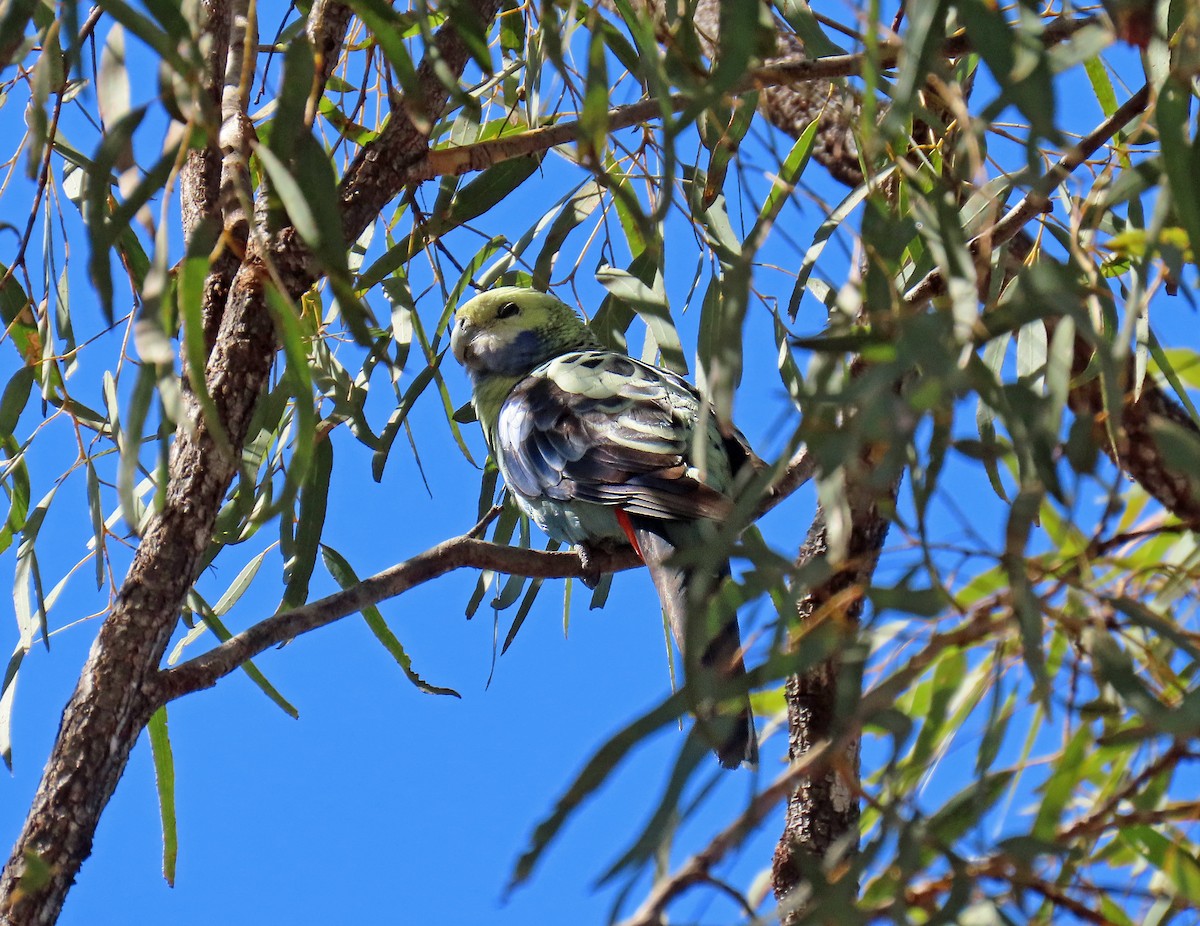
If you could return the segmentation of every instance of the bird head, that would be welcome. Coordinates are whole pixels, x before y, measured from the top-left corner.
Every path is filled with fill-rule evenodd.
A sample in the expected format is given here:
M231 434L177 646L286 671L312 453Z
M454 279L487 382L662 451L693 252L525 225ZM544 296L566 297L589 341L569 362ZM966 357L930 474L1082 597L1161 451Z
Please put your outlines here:
M580 316L571 308L549 294L527 288L498 287L475 296L457 310L451 336L451 347L455 357L475 380L489 376L522 377L545 361L570 350L597 347L598 343Z

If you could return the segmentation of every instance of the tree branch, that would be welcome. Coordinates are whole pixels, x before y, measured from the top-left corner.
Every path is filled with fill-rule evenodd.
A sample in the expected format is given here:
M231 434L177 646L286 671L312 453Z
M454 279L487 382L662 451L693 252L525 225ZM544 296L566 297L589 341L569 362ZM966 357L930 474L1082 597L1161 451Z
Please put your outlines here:
M172 669L161 672L150 698L157 706L191 692L211 687L221 678L273 646L329 624L460 568L484 569L532 578L587 578L598 572L611 573L639 567L643 563L630 547L592 551L586 568L575 552L551 552L513 547L480 540L475 536L486 519L465 535L446 541L414 557L321 600L264 619L211 650ZM754 514L755 520L787 498L811 476L813 466L810 456L803 451L797 453L765 493Z
M575 141L584 135L579 120L535 128L509 136L466 145L434 149L404 170L404 183L415 183L443 176L456 176L485 169L503 161L543 152L557 146ZM871 60L865 52L814 59L802 56L781 59L753 70L731 93L737 95L770 88L788 88L811 82L859 75ZM614 108L608 112L607 125L611 132L645 122L661 115L664 107L663 101L651 99ZM1065 41L1083 28L1098 24L1093 16L1077 19L1056 21L1046 28L1041 40L1048 46ZM882 68L894 67L904 47L899 42L882 45L877 61ZM971 51L971 44L963 34L945 42L941 53L946 57L958 57ZM675 112L684 108L692 101L687 94L672 95L667 105Z
M285 229L269 240L255 235L233 283L206 371L207 386L228 444L215 436L204 416L179 429L171 454L169 482L161 510L151 519L109 616L104 620L62 719L58 734L28 816L0 878L0 920L5 926L52 925L82 864L91 851L96 826L126 766L132 748L153 711L159 667L185 597L201 568L221 502L235 473L251 416L268 378L276 351L275 330L264 300L269 268L294 297L308 289L314 280L313 263L293 229ZM464 66L467 52L449 27L443 27L436 43L441 65ZM449 94L441 84L427 80L420 85L429 96L420 102L426 112L441 114ZM478 0L477 13L489 23L499 6L498 0ZM361 191L360 204L377 202L385 190ZM422 62L422 73L432 75L432 63ZM359 212L363 226L372 217Z
M214 685L218 680L268 648L331 623L459 568L469 567L537 578L580 578L587 575L575 553L529 550L492 543L464 535L444 542L412 558L316 602L268 617L209 651L161 674L156 700L165 702ZM641 563L631 549L623 548L616 551L596 551L590 561L605 573L633 568Z

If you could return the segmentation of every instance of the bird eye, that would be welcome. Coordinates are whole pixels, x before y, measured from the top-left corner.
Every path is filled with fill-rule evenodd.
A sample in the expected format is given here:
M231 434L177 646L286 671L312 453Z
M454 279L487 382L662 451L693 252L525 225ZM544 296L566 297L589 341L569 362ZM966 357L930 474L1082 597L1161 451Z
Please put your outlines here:
M519 311L519 307L517 303L513 302L509 302L500 306L496 314L497 318L503 319L515 316Z

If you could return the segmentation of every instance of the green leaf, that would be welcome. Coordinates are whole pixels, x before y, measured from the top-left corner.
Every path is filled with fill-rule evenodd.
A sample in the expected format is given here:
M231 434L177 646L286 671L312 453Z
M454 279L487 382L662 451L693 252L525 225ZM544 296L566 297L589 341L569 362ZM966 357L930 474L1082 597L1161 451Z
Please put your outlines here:
M0 400L0 437L11 437L16 429L18 421L28 402L35 376L35 368L31 366L20 366L5 387Z
M102 589L105 578L105 539L106 531L101 499L99 478L90 457L85 460L87 497L92 524L94 543L94 559L97 589Z
M811 159L820 121L814 120L804 128L793 145L773 181L772 186L760 209L755 225L743 245L744 252L754 254L765 241L768 232L778 217L783 207L793 194L795 186Z
M509 892L527 880L546 849L578 806L606 780L612 770L631 749L653 732L670 723L685 711L693 694L682 688L608 740L593 756L569 788L559 799L552 813L536 827L529 846L518 859L508 888Z
M15 649L7 664L3 679L3 684L0 688L0 755L9 771L13 770L12 757L12 712L15 696L16 684L20 666L30 647L26 640L21 640Z
M600 160L600 153L606 150L608 143L608 118L610 83L608 75L605 37L603 33L593 28L589 42L587 69L584 87L583 103L579 118L580 129L577 140L580 159L585 163L594 163ZM592 10L588 17L594 23L599 17L598 10Z
M544 581L543 579L538 578L531 581L511 624L501 648L500 654L503 655L511 645L530 612ZM558 550L560 546L559 541L551 541L547 542L546 551L551 552Z
M173 754L169 738L166 706L155 711L147 725L147 730L153 757L163 836L163 875L169 886L174 886L178 848L178 838L175 799L175 774Z
M647 863L667 848L677 821L688 818L687 809L680 807L681 799L697 768L711 753L711 747L699 733L698 728L694 726L686 738L672 769L671 775L656 808L636 841L598 880L597 885L609 884L621 871L632 870Z
M813 58L819 58L847 54L846 49L832 42L825 33L813 13L810 4L804 0L778 0L774 5L787 22L795 31L803 44L806 55Z
M391 631L376 605L369 605L360 610L364 619L376 637L400 667L408 679L420 690L429 694L462 697L455 689L432 685L420 677L412 667L411 659L396 636ZM330 574L342 589L347 589L358 584L359 579L347 560L331 547L323 544L321 548L322 558Z
M23 644L31 644L36 632L40 632L46 649L49 650L49 633L47 623L47 616L35 546L42 524L59 488L56 484L38 503L25 521L17 551L17 560L12 593L18 626ZM32 589L34 597L31 602L30 595Z
M9 267L0 262L0 279L4 280L0 288L0 318L3 322L4 329L26 365L40 370L43 362L43 347L42 340L33 311L33 302L14 275L8 276ZM56 370L53 372L55 392L62 386Z
M595 180L589 180L571 195L551 225L535 261L531 284L533 288L545 291L549 286L552 269L569 234L589 217L603 201L602 188Z
M863 184L856 188L841 201L818 228L802 260L788 304L788 317L794 321L798 312L801 299L810 276L831 237L874 188L885 182L894 171L895 167L888 167L876 178L874 184Z
M4 68L24 55L28 49L27 43L22 40L35 11L41 7L41 3L36 0L13 0L3 8L0 21L0 56L0 68Z
M306 478L300 490L298 515L294 540L284 566L284 576L287 584L279 610L287 610L302 605L308 600L310 583L324 527L327 510L329 488L334 459L332 442L327 435L317 441Z
M11 480L11 485L6 487L9 498L9 510L3 526L0 530L0 553L8 549L11 545L13 538L25 528L31 497L31 483L29 470L23 452L15 440L10 436L0 435L0 445L4 450L9 460L4 469Z
M630 306L647 325L661 354L662 366L682 375L687 374L687 365L680 339L666 301L662 278L656 276L654 287L648 286L629 272L605 265L596 271L596 278L614 298Z
M296 426L293 455L287 470L286 491L277 503L278 511L290 503L290 498L305 481L317 442L316 427L316 413L313 402L313 386L305 335L295 307L286 295L272 285L265 288L267 306L271 313L286 359L284 378L295 401L293 407L296 414Z
M541 162L541 155L504 160L487 169L457 192L443 211L436 213L425 223L379 258L359 276L355 286L367 290L403 266L430 243L448 232L481 215L502 202L536 172Z
M299 712L266 678L251 659L241 665L241 669L254 684L271 700L293 719L299 719ZM188 603L219 640L222 644L232 638L232 634L210 606L194 591L189 592Z
M942 843L951 844L981 822L985 815L1003 794L1015 774L1008 770L986 774L955 795L928 819L928 829Z
M139 369L130 399L120 442L120 459L118 464L117 485L118 502L124 519L135 531L139 526L141 506L135 494L135 484L139 465L140 453L145 424L154 392L156 374L153 365L143 364Z
M270 125L268 148L279 164L290 164L302 135L310 135L305 122L305 113L314 84L315 68L313 48L302 32L290 41L284 55L282 75L279 82L279 91L275 98L275 109Z
M1161 88L1155 109L1156 119L1162 150L1163 166L1168 182L1171 202L1186 229L1191 242L1200 242L1200 196L1195 179L1200 173L1200 146L1188 141L1187 130L1190 121L1189 112L1192 102L1190 87L1185 87L1173 78L1167 80ZM1193 261L1200 267L1200 247L1193 247Z
M89 259L89 275L96 289L106 321L113 323L113 288L109 258L109 248L115 236L109 223L102 219L109 214L109 201L113 171L123 153L131 143L132 137L145 115L147 109L139 107L108 126L87 173L85 213L90 218L88 226L92 249Z
M1030 488L1022 488L1013 502L1006 529L1006 550L1001 560L1009 578L1013 611L1018 624L1025 663L1033 678L1038 695L1045 705L1049 698L1050 684L1047 674L1043 640L1044 636L1041 604L1032 587L1024 555L1032 528L1044 496L1043 492Z

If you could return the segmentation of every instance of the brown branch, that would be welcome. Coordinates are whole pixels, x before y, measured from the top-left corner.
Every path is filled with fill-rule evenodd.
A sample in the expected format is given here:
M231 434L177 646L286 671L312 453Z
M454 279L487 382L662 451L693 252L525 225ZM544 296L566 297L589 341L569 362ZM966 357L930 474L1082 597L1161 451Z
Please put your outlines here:
M789 907L789 917L799 916L798 889L809 871L826 859L837 844L852 840L851 848L856 847L859 816L859 737L843 733L837 761L826 764L819 773L801 778L789 797L784 824L772 863L772 887L781 905ZM832 617L847 640L853 639L865 602L865 591L876 568L890 525L885 509L893 507L901 480L898 474L887 487L873 487L871 472L883 455L880 447L865 448L861 467L846 474L850 532L845 555L827 580L811 589L796 605L800 628ZM785 686L789 731L788 756L794 760L804 756L834 735L839 724L836 715L843 678L843 660L840 650L824 662L803 673L788 677ZM797 560L801 565L829 555L830 540L825 512L819 508ZM853 680L851 688L858 691L860 683Z
M1160 756L1148 765L1110 796L1099 806L1060 832L1058 840L1065 842L1084 835L1097 835L1117 822L1117 811L1122 803L1141 791L1157 776L1168 769L1172 769L1188 754L1181 741L1176 741Z
M222 154L219 201L227 243L241 255L249 235L253 193L250 185L249 160L251 142L256 135L247 111L250 91L256 67L257 29L256 4L248 0L227 0L230 4L228 11L228 44L220 102L219 146Z
M180 202L184 239L189 252L199 249L205 239L225 234L221 194L223 158L219 138L226 66L231 36L231 13L228 0L205 0L198 9L202 20L200 32L208 48L200 78L199 110L190 115L190 122L206 129L206 144L189 150L180 180ZM244 251L244 238L234 249L230 236L225 235L206 275L201 305L204 350L210 355L215 343L233 279Z
M169 481L161 509L149 523L112 610L100 628L76 688L63 713L59 731L28 816L0 877L0 921L7 926L54 923L81 865L91 851L96 826L126 766L132 748L155 707L159 668L184 600L203 563L218 511L235 473L252 413L266 384L276 351L276 336L265 299L269 271L295 297L309 288L315 277L314 264L292 229L285 229L270 239L255 235L233 283L206 371L208 390L233 453L224 448L203 416L179 430L172 450ZM461 69L468 55L449 26L442 27L436 41L439 66ZM449 94L439 82L426 80L421 86L428 96L420 102L426 112L441 114ZM494 17L499 0L477 0L477 12L486 23ZM363 191L362 203L384 195L384 191ZM434 66L427 59L419 70L429 76Z
M1113 408L1105 400L1103 379L1087 374L1094 351L1082 338L1077 338L1072 373L1077 382L1068 395L1068 406L1077 417L1091 422L1093 440L1117 466L1135 480L1170 513L1177 517L1190 529L1200 528L1200 488L1194 468L1183 469L1170 465L1159 448L1163 429L1175 429L1200 441L1200 430L1184 408L1174 400L1152 379L1147 376L1139 396L1133 392L1134 373L1132 357L1121 372L1120 406Z
M185 241L190 241L203 222L219 223L218 199L221 155L214 133L210 133L206 145L189 150L180 179L182 221ZM202 19L200 32L208 49L200 79L200 111L191 115L192 124L210 126L218 121L229 36L229 11L226 0L205 0L198 9Z
M340 0L315 0L309 13L307 33L313 48L318 80L311 96L314 102L320 99L327 83L340 58L352 15L350 7ZM311 124L311 114L307 122Z
M540 153L582 137L581 122L575 121L540 127L509 136L466 145L435 149L405 169L404 183L415 183L443 176L456 176L485 169L503 161ZM816 81L859 75L871 60L864 52L816 59L803 57L781 59L755 69L731 91L735 95L771 88L787 88ZM678 94L665 101L650 99L614 108L608 113L607 124L610 131L624 129L660 116L664 110L679 111L691 102L690 96ZM1085 17L1080 19L1054 21L1043 33L1042 40L1048 46L1065 41L1081 29L1096 24L1096 18ZM970 51L972 47L964 34L947 40L941 51L945 57L958 57ZM882 45L878 62L883 69L894 66L903 50L901 42Z
M408 560L316 602L278 614L261 621L209 651L161 674L154 700L164 702L209 687L253 657L275 645L338 620L464 566L538 578L581 578L588 574L575 553L526 550L462 536L444 542ZM632 568L641 564L632 550L593 552L590 563L605 573Z
M1033 891L1050 903L1071 913L1080 920L1102 926L1111 926L1111 922L1107 917L1067 894L1063 888L1027 873L1010 856L995 855L972 862L953 872L904 890L905 904L932 913L941 911L943 904L941 896L951 891L964 881L976 882L982 880L1007 881L1012 887ZM898 905L895 901L890 901L872 911L879 916Z
M589 578L597 572L610 573L639 567L643 563L630 547L591 551L586 568L575 552L548 552L490 543L476 537L500 510L496 506L468 533L444 542L416 556L319 601L266 618L204 654L162 673L151 698L158 705L193 691L208 688L258 654L285 641L327 625L459 568L483 569L532 578ZM755 520L776 506L802 485L812 473L811 458L803 451L796 454L768 490L754 512Z

